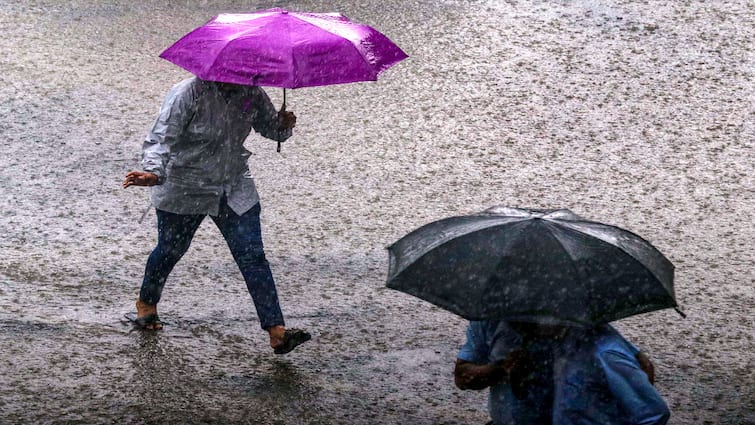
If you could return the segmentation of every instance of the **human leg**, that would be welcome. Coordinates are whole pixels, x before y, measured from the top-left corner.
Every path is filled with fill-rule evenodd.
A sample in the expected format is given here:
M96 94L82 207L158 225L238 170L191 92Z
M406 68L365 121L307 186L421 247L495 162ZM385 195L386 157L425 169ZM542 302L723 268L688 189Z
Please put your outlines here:
M248 291L252 298L260 320L261 327L266 330L278 326L285 326L274 281L271 270L265 256L261 235L260 216L260 208L259 204L240 216L227 207L225 203L221 202L220 215L212 217L225 239L246 283Z
M148 258L137 304L137 317L141 318L151 315L157 316L156 304L159 302L163 288L168 276L176 264L189 248L192 239L205 215L186 215L170 213L165 211L157 210L158 244Z
M304 331L292 329L286 329L278 298L277 291L269 264L265 257L261 233L259 204L240 216L230 209L225 202L221 202L219 215L213 219L223 235L241 272L256 308L261 327L270 334L270 344L278 354L284 354L300 344L310 339L310 335Z

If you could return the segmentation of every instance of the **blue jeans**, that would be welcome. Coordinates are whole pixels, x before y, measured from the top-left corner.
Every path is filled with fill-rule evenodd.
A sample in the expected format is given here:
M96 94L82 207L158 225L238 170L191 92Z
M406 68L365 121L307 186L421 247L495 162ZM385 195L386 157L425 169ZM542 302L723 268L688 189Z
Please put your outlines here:
M266 329L278 325L284 325L284 322L273 277L264 253L260 225L260 207L259 203L241 216L237 215L227 204L224 196L221 200L219 215L211 217L223 235L242 274L254 303L262 328ZM174 267L187 250L197 229L206 215L186 215L157 210L158 244L148 258L139 297L141 301L151 305L157 304L168 276Z

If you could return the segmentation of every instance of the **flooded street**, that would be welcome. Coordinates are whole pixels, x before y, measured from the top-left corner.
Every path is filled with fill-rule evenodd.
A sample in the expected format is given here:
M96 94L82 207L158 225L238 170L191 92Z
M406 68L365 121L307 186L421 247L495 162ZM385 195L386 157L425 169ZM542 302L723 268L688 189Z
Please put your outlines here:
M620 321L615 326L655 361L658 389L672 410L670 424L755 424L755 282L753 153L754 125L755 6L750 0L671 2L667 1L367 0L342 2L339 10L327 1L0 1L0 316L0 424L414 424L483 424L488 420L486 391L459 391L453 384L453 365L467 322L415 298L385 288L388 258L385 247L416 227L444 217L477 212L494 205L570 209L583 217L623 227L647 238L676 265L676 295L687 319L668 309ZM287 107L299 116L293 137L276 153L276 143L252 134L246 144L262 205L263 237L288 326L308 329L314 339L285 357L272 354L240 273L212 220L203 222L191 247L168 279L159 308L166 330L155 335L133 331L120 318L134 307L147 257L156 242L156 215L148 209L148 189L120 187L125 173L139 168L141 143L170 87L190 74L157 56L171 43L219 13L274 8L321 12L336 11L383 32L409 55L374 82L288 90ZM283 100L280 88L266 88L277 105Z

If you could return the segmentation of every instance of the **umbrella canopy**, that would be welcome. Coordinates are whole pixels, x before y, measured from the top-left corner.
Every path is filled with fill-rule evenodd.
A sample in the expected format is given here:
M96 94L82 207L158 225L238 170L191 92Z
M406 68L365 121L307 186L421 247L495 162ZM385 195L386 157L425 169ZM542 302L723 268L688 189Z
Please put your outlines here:
M379 73L408 56L382 33L366 25L355 23L338 13L304 13L275 8L253 13L221 14L189 33L163 52L160 56L205 80L239 84L291 88L326 85L376 80Z
M415 230L388 247L389 255L388 287L419 297L470 320L500 319L562 324L590 325L612 321L636 314L677 306L673 286L674 266L656 248L636 234L613 226L585 220L568 210L542 210L495 207L478 214L442 219Z

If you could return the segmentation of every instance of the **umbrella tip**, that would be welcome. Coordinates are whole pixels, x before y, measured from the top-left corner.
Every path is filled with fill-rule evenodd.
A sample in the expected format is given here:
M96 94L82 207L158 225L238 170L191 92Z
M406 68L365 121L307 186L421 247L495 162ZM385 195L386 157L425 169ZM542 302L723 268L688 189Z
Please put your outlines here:
M678 307L674 307L675 311L681 316L686 319L687 315Z

